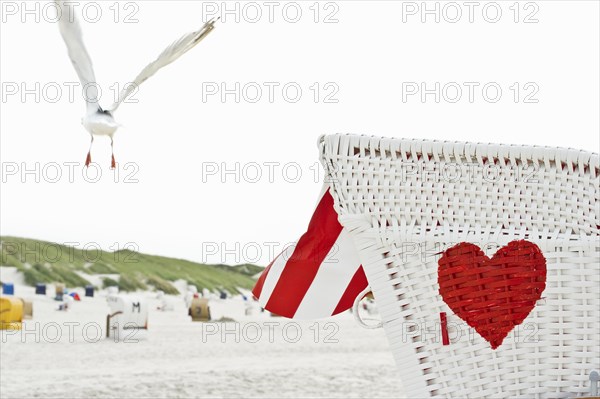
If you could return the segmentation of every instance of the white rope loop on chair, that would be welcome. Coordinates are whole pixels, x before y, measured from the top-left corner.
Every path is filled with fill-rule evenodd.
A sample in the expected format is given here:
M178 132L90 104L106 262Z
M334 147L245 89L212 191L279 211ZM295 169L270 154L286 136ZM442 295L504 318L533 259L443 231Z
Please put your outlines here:
M357 323L362 327L366 329L377 329L382 327L383 323L380 321L376 324L369 324L365 323L365 320L376 320L374 319L362 319L359 314L358 306L361 300L370 292L372 288L368 287L360 293L356 298L353 305L352 310L353 315Z

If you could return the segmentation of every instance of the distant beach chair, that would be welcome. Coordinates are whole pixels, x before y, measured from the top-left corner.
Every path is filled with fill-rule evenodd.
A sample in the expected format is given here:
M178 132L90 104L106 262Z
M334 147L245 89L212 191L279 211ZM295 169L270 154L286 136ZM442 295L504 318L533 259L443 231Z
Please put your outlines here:
M164 291L160 290L158 291L157 292L157 297L161 302L160 306L156 309L163 311L172 311L174 310L174 306L171 300L168 296L165 295Z
M148 304L146 300L139 296L118 294L106 297L111 312L107 315L106 328L106 336L121 340L125 340L129 337L136 337L135 330L148 330Z
M600 369L600 268L599 155L582 151L536 147L393 139L351 135L323 136L320 141L321 158L341 224L352 236L375 299L408 398L453 397L535 397L566 398L590 394L590 371Z
M191 302L188 312L194 322L206 322L211 320L211 315L210 311L209 300L206 298L195 297Z
M56 283L55 286L55 298L53 298L57 301L61 301L63 300L63 296L65 293L65 284L61 283Z
M196 286L194 285L187 285L187 290L184 297L185 304L188 309L190 308L193 298L197 297L198 295L198 291Z
M88 297L94 297L94 286L92 285L86 285L85 290L85 296Z
M0 299L0 330L21 330L23 318L23 302L18 298L2 296Z
M36 296L37 295L46 295L46 284L41 283L37 283L35 289Z
M14 284L12 283L3 283L2 286L2 290L4 295L14 295Z
M26 300L22 298L16 298L19 299L22 303L23 315L23 319L25 320L34 318L33 317L33 302Z

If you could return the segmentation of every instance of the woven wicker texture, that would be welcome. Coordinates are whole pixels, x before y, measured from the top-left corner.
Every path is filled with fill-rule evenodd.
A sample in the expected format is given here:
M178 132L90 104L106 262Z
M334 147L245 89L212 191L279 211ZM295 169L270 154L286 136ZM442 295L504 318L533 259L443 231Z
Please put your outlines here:
M408 398L443 397L531 397L565 398L589 393L589 371L600 368L600 188L598 155L581 151L549 148L389 139L350 135L332 135L320 139L321 155L341 224L348 229L356 245L375 297ZM449 342L445 346L440 321L445 320ZM467 259L457 260L455 256L466 250L471 251ZM503 282L493 284L499 274ZM476 298L475 305L464 301Z

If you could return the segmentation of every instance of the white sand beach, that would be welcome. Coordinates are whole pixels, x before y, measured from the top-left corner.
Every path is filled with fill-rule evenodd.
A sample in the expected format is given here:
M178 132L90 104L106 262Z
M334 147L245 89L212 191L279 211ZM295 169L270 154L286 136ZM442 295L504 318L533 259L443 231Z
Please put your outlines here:
M34 288L16 284L15 296L34 301L34 319L24 321L22 332L2 331L0 350L0 390L2 398L37 397L129 397L133 398L276 397L316 398L323 397L405 397L383 330L366 330L358 326L349 313L325 320L295 324L286 319L272 317L258 311L256 315L244 316L244 303L242 297L212 301L213 318L224 316L235 318L236 323L207 323L191 322L182 296L169 296L175 310L164 312L156 309L161 303L152 292L138 293L149 300L149 330L117 341L104 337L108 309L105 292L97 292L94 298L84 297L83 290L77 290L82 299L65 312L56 310L59 303L53 300L54 288L49 285L47 296L35 295Z

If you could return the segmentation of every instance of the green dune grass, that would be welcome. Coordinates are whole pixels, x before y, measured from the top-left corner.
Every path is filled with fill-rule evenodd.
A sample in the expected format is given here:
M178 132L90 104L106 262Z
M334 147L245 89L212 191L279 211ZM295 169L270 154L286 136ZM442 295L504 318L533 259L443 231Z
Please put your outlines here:
M260 266L247 264L233 266L201 264L185 260L151 255L125 250L111 252L92 249L86 251L72 247L44 241L15 237L1 236L0 241L1 254L0 266L14 266L24 274L26 284L62 282L69 287L82 287L90 283L76 272L82 272L92 275L97 274L101 275L112 274L119 275L118 279L104 277L104 286L117 285L121 291L130 291L150 289L162 290L166 293L177 294L177 289L170 283L176 280L183 279L201 289L206 288L212 291L223 289L236 293L238 288L251 289L256 281L251 277L264 269Z

